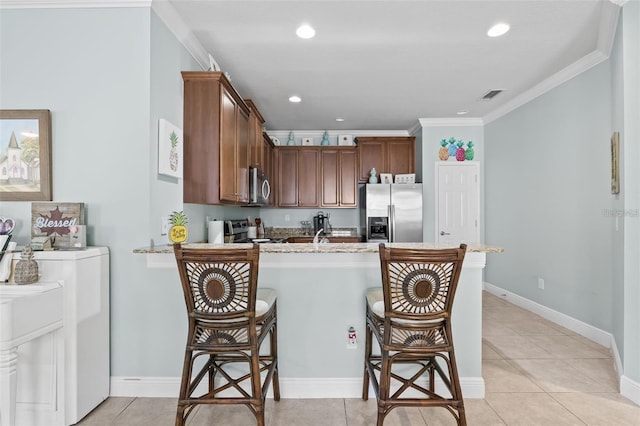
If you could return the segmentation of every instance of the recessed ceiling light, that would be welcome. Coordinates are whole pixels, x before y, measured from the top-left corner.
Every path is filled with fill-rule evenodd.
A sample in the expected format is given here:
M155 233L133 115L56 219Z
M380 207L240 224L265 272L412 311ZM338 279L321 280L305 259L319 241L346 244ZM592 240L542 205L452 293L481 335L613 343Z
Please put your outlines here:
M457 115L464 115L468 113L470 111L466 110L461 110L457 112Z
M298 37L305 39L309 39L315 36L315 30L311 26L307 24L304 24L297 28L296 33Z
M295 95L294 95L290 97L289 96L289 101L293 103L297 103L301 102L301 98L299 96Z
M493 26L487 31L487 35L490 37L497 37L503 35L507 32L509 31L510 27L508 24L504 23L498 23Z
M339 122L343 122L346 120L343 118L336 118L336 121Z

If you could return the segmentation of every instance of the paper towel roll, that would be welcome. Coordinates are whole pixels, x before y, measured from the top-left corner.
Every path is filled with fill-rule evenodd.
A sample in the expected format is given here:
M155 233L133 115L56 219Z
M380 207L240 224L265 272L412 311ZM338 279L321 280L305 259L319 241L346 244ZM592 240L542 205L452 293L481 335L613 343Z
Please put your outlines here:
M257 227L255 226L249 226L248 228L247 237L250 238L257 238Z
M208 224L208 242L218 244L224 243L224 234L223 227L224 221L210 221Z

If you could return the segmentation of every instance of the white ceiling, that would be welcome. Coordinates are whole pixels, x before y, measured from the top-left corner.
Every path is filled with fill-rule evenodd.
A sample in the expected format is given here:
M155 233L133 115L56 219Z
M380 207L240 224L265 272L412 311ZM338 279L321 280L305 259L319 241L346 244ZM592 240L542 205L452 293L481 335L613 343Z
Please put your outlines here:
M368 1L362 0L332 1L168 0L168 4L153 3L154 8L204 66L209 52L222 70L228 73L241 96L252 99L266 119L266 128L270 130L320 130L327 129L406 130L414 127L420 118L475 117L490 121L608 57L621 1L605 0L510 0L494 1L476 0ZM498 21L510 23L511 31L499 38L487 38L486 31ZM299 39L294 32L301 23L310 23L316 30L316 36L308 40ZM480 100L485 93L496 88L505 91L491 100ZM295 93L303 99L300 104L291 104L287 99ZM345 119L343 123L336 122L337 116ZM456 115L466 109L468 114Z

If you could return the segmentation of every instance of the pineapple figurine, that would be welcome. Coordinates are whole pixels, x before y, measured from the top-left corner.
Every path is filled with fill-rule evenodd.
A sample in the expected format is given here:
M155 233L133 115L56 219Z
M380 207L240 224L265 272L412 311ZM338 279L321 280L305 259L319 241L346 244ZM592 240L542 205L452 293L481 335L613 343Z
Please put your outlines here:
M174 211L170 216L170 221L172 225L169 231L169 236L170 240L174 243L181 243L187 240L188 235L188 231L186 225L188 219L186 215L181 211L180 212Z
M465 159L465 150L463 147L464 144L462 140L459 140L457 143L457 147L455 155L457 161L464 161Z
M178 136L173 130L170 135L171 150L169 155L170 169L175 172L177 169L179 160L178 155L176 148L178 143Z
M465 159L471 161L469 160L473 160L474 156L473 143L472 141L468 141L467 146L467 148L465 152Z
M16 284L30 284L38 281L38 265L34 258L32 247L29 245L25 245L21 253L21 259L16 264L14 272L14 280Z
M449 155L447 145L448 144L446 139L442 139L441 142L441 147L439 150L439 159L442 161L446 161L449 159Z
M456 146L456 142L455 138L451 137L448 141L449 145L448 150L449 157L455 157L457 148Z

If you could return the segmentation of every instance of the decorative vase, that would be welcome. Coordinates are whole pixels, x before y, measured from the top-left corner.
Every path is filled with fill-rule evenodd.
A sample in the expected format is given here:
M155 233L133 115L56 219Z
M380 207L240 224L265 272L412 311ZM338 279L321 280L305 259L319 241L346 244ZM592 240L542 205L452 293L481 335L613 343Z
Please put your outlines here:
M456 142L455 138L451 137L448 141L449 145L448 149L448 153L449 157L455 157L457 148L456 146Z
M376 177L377 172L375 168L372 168L370 172L369 182L370 184L374 184L378 183L377 176Z
M288 146L292 146L295 145L295 141L294 134L293 132L290 132L288 138L287 144Z
M439 160L444 161L448 160L449 156L447 145L448 144L446 139L442 139L441 142L441 147L439 150Z
M463 143L462 140L459 140L457 144L457 147L455 155L457 161L464 161L465 159L465 151L463 147Z
M322 146L326 146L330 145L329 136L327 131L325 131L323 135L323 137L320 145Z
M465 154L465 159L471 161L469 160L473 160L474 157L473 142L468 140L467 147Z
M21 259L16 264L14 274L14 280L16 284L30 284L38 281L38 264L33 258L33 251L31 245L26 245L21 252Z

